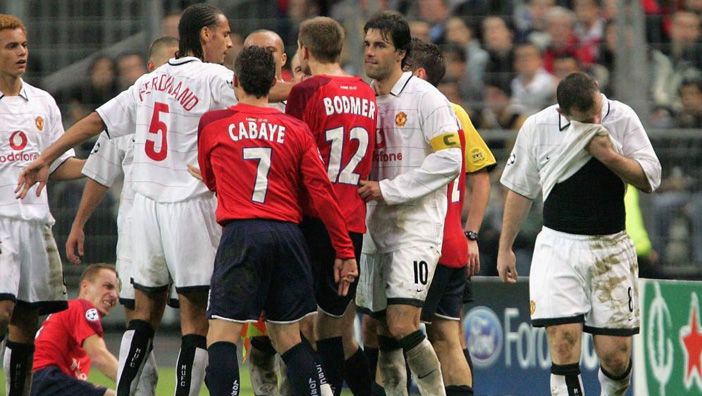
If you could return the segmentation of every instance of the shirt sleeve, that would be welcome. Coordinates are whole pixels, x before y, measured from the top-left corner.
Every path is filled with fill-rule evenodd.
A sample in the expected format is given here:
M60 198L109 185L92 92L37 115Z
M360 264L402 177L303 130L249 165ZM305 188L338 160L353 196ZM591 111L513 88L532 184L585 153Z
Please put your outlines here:
M102 133L95 144L90 154L83 167L82 172L85 176L106 187L111 187L115 181L123 176L122 162L126 153L121 149L117 139L111 139L104 133ZM130 135L119 139L131 139Z
M52 100L50 105L48 125L48 135L50 140L46 146L41 149L43 150L63 135L64 131L60 110L58 108L54 100ZM71 148L61 155L51 163L49 169L50 173L54 172L59 166L68 159L75 156L74 149Z
M462 168L462 151L458 134L458 124L447 99L437 91L428 91L420 99L420 109L419 114L422 130L426 144L431 145L433 152L426 156L420 166L391 179L380 180L380 185L382 196L386 203L390 205L403 203L417 199L445 186L457 176Z
M319 214L322 221L326 227L330 237L332 245L335 249L337 258L346 259L355 258L354 248L349 236L343 215L336 200L334 193L316 144L312 140L309 130L302 132L303 137L302 144L303 155L300 164L303 184L307 191L313 207ZM303 129L308 129L305 125Z
M103 121L106 133L112 138L132 134L136 131L137 117L136 113L138 100L136 83L117 96L96 109L96 111Z
M71 334L77 344L81 345L86 338L96 334L102 337L103 333L100 314L93 306L80 300L80 304L75 305L71 316L71 320L74 324Z
M236 97L233 85L234 72L223 66L217 68L217 70L213 76L211 83L213 99L213 105L210 109L222 109L230 107L236 104L238 101Z
M661 165L644 128L639 118L632 108L627 106L626 110L628 113L628 123L622 144L623 155L638 162L643 169L652 191L656 190L660 185L661 181Z
M525 122L518 132L516 141L513 149L506 163L500 180L503 185L514 192L531 199L535 199L541 191L541 183L536 159L531 144L533 131L536 126L533 117L529 117Z
M469 116L461 106L455 104L452 106L464 135L466 143L466 147L464 153L464 160L466 173L473 173L485 169L490 170L495 167L496 161L494 156L474 126Z

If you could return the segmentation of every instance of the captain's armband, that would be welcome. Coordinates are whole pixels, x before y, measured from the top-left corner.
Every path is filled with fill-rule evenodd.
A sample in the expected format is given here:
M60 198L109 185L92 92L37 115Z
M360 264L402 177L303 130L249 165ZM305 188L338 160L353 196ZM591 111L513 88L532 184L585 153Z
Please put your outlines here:
M434 152L441 150L453 148L461 148L460 140L458 132L450 132L434 137L430 143L432 148Z

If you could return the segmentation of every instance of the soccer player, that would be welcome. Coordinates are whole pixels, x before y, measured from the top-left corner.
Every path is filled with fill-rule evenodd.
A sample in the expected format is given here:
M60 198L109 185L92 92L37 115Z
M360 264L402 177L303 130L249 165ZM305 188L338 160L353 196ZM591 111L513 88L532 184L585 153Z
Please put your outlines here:
M434 86L402 70L410 50L411 38L408 24L400 14L385 11L371 18L364 27L365 60L364 68L378 96L380 122L373 175L378 181L361 181L358 192L368 203L367 232L364 236L360 275L356 303L364 310L381 318L379 333L379 367L383 375L385 389L390 394L406 394L406 374L402 350L423 395L445 395L438 359L430 343L419 329L420 313L441 252L443 228L447 205L446 185L461 172L462 156L456 120L448 101Z
M466 281L466 276L477 274L479 267L477 233L487 207L490 190L490 181L488 170L494 168L496 160L472 124L465 110L459 105L452 103L452 107L460 124L460 134L463 153L463 170L457 179L450 183L447 190L448 198L448 206L444 230L442 253L422 311L422 320L427 323L427 333L440 361L447 396L472 395L472 371L460 341L463 337L463 331L460 322L463 305L464 289L471 286ZM413 38L408 65L413 74L436 86L444 76L446 68L446 62L438 46ZM468 231L464 231L461 221L466 178L473 179L469 202Z
M81 278L78 298L70 301L67 310L49 315L38 332L35 340L36 348L34 359L34 371L31 394L38 396L93 396L114 395L115 391L87 382L92 363L107 377L116 380L118 361L107 348L103 338L102 317L108 315L111 309L117 304L120 284L114 267L102 264L93 264L86 268Z
M210 324L208 335L209 364L207 369L208 385L214 395L238 395L240 386L236 347L243 323L257 321L261 313L265 313L268 330L276 348L287 364L289 377L296 395L331 395L331 390L324 380L321 365L314 361L309 344L300 341L299 320L316 310L313 291L312 271L304 238L298 225L302 217L300 193L304 190L329 231L336 254L334 270L339 295L346 295L357 274L356 262L352 243L310 130L304 123L268 106L268 92L275 82L274 58L268 50L254 46L244 49L235 62L234 84L240 103L228 109L210 112L202 117L199 128L199 163L204 183L218 195L217 220L223 227L223 235L217 253L209 298L208 313Z
M257 46L268 49L273 55L276 68L276 79L278 83L293 85L283 81L282 76L282 69L287 61L287 56L282 38L277 33L270 30L260 29L249 34L245 39L243 45L244 48L251 46ZM277 108L282 111L285 111L285 101L280 101L278 102L269 102L269 106Z
M572 73L557 86L557 104L529 117L520 130L513 150L504 169L500 182L509 189L506 197L498 255L498 271L503 281L514 284L517 280L513 242L533 200L542 192L544 225L536 240L529 278L531 317L533 327L545 327L552 361L550 385L551 395L583 394L580 372L581 339L583 330L593 334L595 349L601 363L599 377L602 395L623 395L629 386L631 374L632 335L639 332L638 273L635 248L625 231L624 195L627 183L649 193L660 185L661 167L639 118L628 105L604 97L595 80L583 73Z
M354 244L356 257L360 257L361 246L365 229L366 204L356 192L360 180L367 180L370 174L378 113L375 95L372 88L358 77L348 75L339 64L344 40L344 31L339 23L329 17L316 17L305 21L299 26L298 51L302 71L312 76L293 87L288 99L286 112L306 122L312 132L321 154ZM337 294L333 271L335 252L317 212L306 206L302 228L311 251L311 257L317 272L316 300L319 308L316 325L316 346L322 360L326 376L336 395L341 393L345 372L355 394L370 395L370 375L367 359L353 337L353 327L346 323L356 317L356 311L349 304L355 296L356 283L352 284L348 294L342 297ZM342 337L351 344L343 345Z
M8 394L13 395L28 395L31 383L32 356L38 316L67 309L66 292L63 282L62 266L52 231L54 220L50 213L46 191L33 189L31 196L21 200L14 198L14 181L19 175L21 169L39 155L41 151L64 133L60 112L53 98L46 92L23 81L22 76L27 70L28 44L26 27L21 20L12 15L0 14L0 135L5 143L0 154L0 170L3 180L0 208L0 244L2 252L2 267L0 278L0 343L7 336L4 358ZM73 158L73 150L69 151L47 164L46 173L53 180L79 179L84 161Z
M120 303L124 306L127 323L134 318L134 289L131 281L134 270L130 242L131 211L134 198L131 169L133 161L134 135L128 135L113 139L103 132L96 143L83 168L83 174L88 177L79 206L66 242L66 257L75 264L79 263L84 253L84 226L116 180L123 177L119 211L117 216L118 232L116 267L121 280ZM171 37L161 37L153 42L150 48L147 70L151 72L169 60L178 49L178 40ZM153 351L150 352L141 374L137 391L141 395L153 395L158 377L158 369Z
M291 69L293 76L293 83L299 83L309 76L302 70L300 63L300 57L297 51L292 58L290 63Z
M139 270L132 276L135 293L135 313L122 340L120 358L117 391L119 396L133 393L137 383L138 374L151 347L154 332L160 322L166 302L169 285L173 283L179 296L182 342L177 364L176 395L198 394L207 360L206 341L207 327L206 304L214 257L221 230L214 217L216 198L205 186L188 173L187 165L197 162L197 123L202 114L213 109L223 108L236 102L232 85L233 72L220 64L231 45L229 22L222 12L211 5L199 3L185 8L179 23L179 50L176 57L154 71L143 76L131 87L71 127L66 134L24 170L17 182L21 197L37 181L42 189L46 178L47 163L69 148L105 130L113 138L135 133L133 173L134 200L131 245L134 263Z

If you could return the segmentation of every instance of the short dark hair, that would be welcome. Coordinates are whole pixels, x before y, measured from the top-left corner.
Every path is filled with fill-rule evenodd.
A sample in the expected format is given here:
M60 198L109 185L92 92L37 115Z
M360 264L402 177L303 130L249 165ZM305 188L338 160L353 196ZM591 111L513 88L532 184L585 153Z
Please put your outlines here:
M179 21L178 30L180 38L179 45L179 50L176 54L176 58L184 57L188 52L192 52L195 57L204 60L204 54L200 40L200 32L203 27L212 27L216 26L218 15L224 15L219 9L211 5L202 3L198 3L190 6L185 9Z
M304 21L300 26L298 35L298 39L302 45L309 49L313 56L322 63L334 63L338 61L341 55L345 35L342 27L336 20L326 17L316 17Z
M84 271L83 271L81 276L80 281L87 280L91 283L100 270L108 270L114 272L117 276L118 274L116 269L113 265L101 263L93 264L88 265Z
M557 89L556 96L559 107L566 114L571 114L572 109L582 112L587 112L595 105L594 94L599 91L599 87L594 79L585 73L579 72L575 72L567 76L558 84Z
M179 41L177 38L169 36L161 36L153 41L150 46L148 54L151 59L156 52L160 51L163 48L179 46Z
M414 71L420 68L424 68L427 75L427 81L434 86L437 86L445 74L446 68L446 61L438 46L432 43L428 43L418 38L412 38L411 43L411 56L407 60L407 65L410 70Z
M702 91L702 78L698 77L688 77L684 79L683 79L678 89L678 95L682 94L682 89L686 87L696 87L701 93Z
M234 68L235 75L244 91L249 95L253 95L257 98L267 96L274 83L275 77L275 64L272 53L263 47L251 46L242 50L235 61Z
M368 20L364 26L364 33L371 29L375 29L380 31L384 38L389 37L394 47L398 50L405 51L405 55L400 66L404 68L411 52L411 35L408 23L402 15L393 11L384 11L376 14Z

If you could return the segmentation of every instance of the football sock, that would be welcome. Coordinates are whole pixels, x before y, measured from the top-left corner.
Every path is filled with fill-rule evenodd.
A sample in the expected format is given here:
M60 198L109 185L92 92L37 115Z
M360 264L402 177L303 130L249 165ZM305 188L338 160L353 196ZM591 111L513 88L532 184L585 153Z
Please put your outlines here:
M287 367L280 354L276 354L275 357L277 369L278 379L278 391L280 396L293 396L291 385L287 375Z
M624 395L629 387L630 383L632 364L631 358L629 364L625 372L617 377L606 371L601 365L598 374L598 379L601 385L601 396L620 396Z
M252 387L255 395L274 395L277 390L277 380L275 368L276 354L275 350L272 345L270 338L263 336L251 337L251 348L249 354L249 368Z
M156 387L158 380L158 367L153 349L153 346L144 364L141 375L139 377L136 390L136 394L140 396L154 396Z
M344 379L354 395L371 395L371 377L368 360L367 359L363 349L358 347L356 351L349 359L345 360L343 371Z
M6 379L6 392L8 396L18 396L29 395L32 375L31 372L33 360L34 346L33 344L16 343L8 339L6 343L6 348L4 356L4 364Z
M581 379L579 363L575 363L571 364L563 365L552 364L550 380L551 392L552 396L584 396L582 381Z
M472 388L466 385L450 385L445 387L446 396L473 396L473 392Z
M240 378L236 344L228 342L216 342L208 347L208 355L209 363L206 369L208 379L207 384L211 395L217 395L238 396L240 393Z
M379 350L378 348L371 347L364 345L364 353L368 361L369 370L371 375L371 380L375 382L376 376L378 362Z
M439 362L434 350L424 334L418 330L402 338L399 342L406 354L407 360L421 394L432 395L442 395L445 391Z
M319 394L325 396L333 394L329 385L322 382L321 378L323 375L321 364L316 363L313 357L311 349L308 344L303 341L281 355L287 366L287 374L295 395L304 395Z
M339 396L342 390L344 377L343 375L344 355L342 337L333 337L321 340L318 340L316 344L318 353L321 359L323 370L327 381L330 385L335 396Z
M382 336L378 335L379 347L378 366L383 378L383 387L386 393L392 395L407 395L407 374L403 352L400 343L392 337Z
M181 347L176 366L176 387L175 396L198 396L202 382L204 377L208 359L206 345L206 340L205 336L194 334L189 334L182 336Z
M134 394L136 389L146 356L150 352L154 333L154 329L148 322L136 319L131 321L121 340L117 381L117 396L128 396Z

